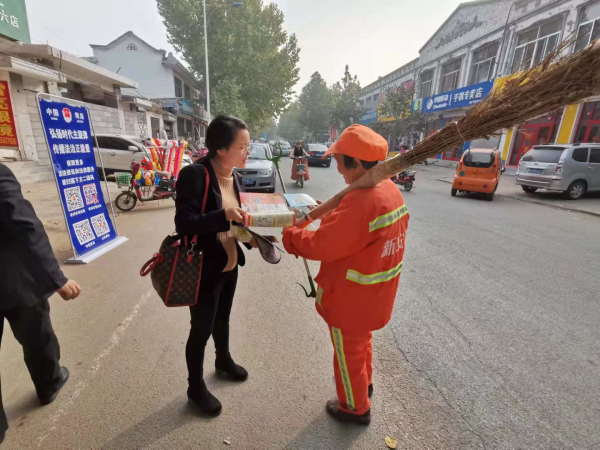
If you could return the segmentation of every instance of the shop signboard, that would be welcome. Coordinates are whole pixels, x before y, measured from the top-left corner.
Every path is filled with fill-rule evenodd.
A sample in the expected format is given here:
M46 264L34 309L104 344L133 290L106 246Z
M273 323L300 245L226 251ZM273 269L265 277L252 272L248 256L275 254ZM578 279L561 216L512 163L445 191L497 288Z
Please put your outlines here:
M413 101L412 105L411 112L421 112L422 108L423 100L421 99L417 99Z
M0 3L0 34L21 42L30 43L30 37L25 1L26 0L3 0Z
M126 241L128 239L119 236L113 222L114 214L111 220L100 184L94 150L89 110L84 104L80 106L42 98L38 95L40 113L65 219L75 257L67 261L73 263L86 263Z
M375 122L378 120L378 110L373 110L363 115L360 120L360 124L365 125L370 123Z
M12 105L9 86L7 81L0 81L0 147L19 147L19 145L14 117L12 109Z
M451 91L446 92L430 97L422 99L422 113L429 113L472 106L482 101L491 91L495 82L491 80Z

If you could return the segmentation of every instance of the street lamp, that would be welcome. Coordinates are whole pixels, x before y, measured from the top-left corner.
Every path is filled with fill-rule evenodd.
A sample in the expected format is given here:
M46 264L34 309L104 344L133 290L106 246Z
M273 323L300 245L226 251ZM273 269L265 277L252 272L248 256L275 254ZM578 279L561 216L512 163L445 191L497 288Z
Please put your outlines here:
M203 0L203 10L204 32L205 55L206 77L206 111L208 116L209 122L211 117L210 106L210 97L209 74L208 52L207 29L206 6L206 0ZM242 2L233 2L230 6L237 7L243 6Z

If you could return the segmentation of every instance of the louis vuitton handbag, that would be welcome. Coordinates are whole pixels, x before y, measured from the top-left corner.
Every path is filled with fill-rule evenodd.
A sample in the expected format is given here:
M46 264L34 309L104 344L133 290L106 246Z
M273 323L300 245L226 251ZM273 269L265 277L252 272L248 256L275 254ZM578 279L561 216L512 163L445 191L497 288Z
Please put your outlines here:
M201 280L203 261L203 252L196 248L198 239L197 234L190 239L188 236L169 235L163 241L158 252L150 260L145 263L140 272L141 276L151 275L152 285L167 307L192 306L197 303ZM209 175L205 167L206 183L202 206L202 215L205 211L209 187Z

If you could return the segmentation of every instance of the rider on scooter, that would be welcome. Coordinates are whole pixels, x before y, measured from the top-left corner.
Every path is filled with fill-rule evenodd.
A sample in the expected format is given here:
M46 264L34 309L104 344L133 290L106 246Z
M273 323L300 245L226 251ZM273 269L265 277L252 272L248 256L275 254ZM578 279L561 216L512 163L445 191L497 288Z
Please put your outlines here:
M298 159L301 164L302 159L311 156L304 150L303 146L302 141L298 141L295 146L291 154L291 156L294 160ZM292 180L296 181L297 177L296 164L296 160L292 165L292 177L291 175ZM304 177L305 181L310 179L307 161L306 161L306 172Z

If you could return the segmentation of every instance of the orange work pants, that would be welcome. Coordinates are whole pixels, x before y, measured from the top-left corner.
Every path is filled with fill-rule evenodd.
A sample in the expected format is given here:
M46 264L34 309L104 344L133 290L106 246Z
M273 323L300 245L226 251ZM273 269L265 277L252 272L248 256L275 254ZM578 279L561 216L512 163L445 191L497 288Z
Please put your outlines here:
M368 396L368 387L372 382L372 332L354 333L349 333L337 328L330 327L330 332L334 348L334 370L336 386L340 409L347 412L359 415L366 413L370 408L370 400Z

